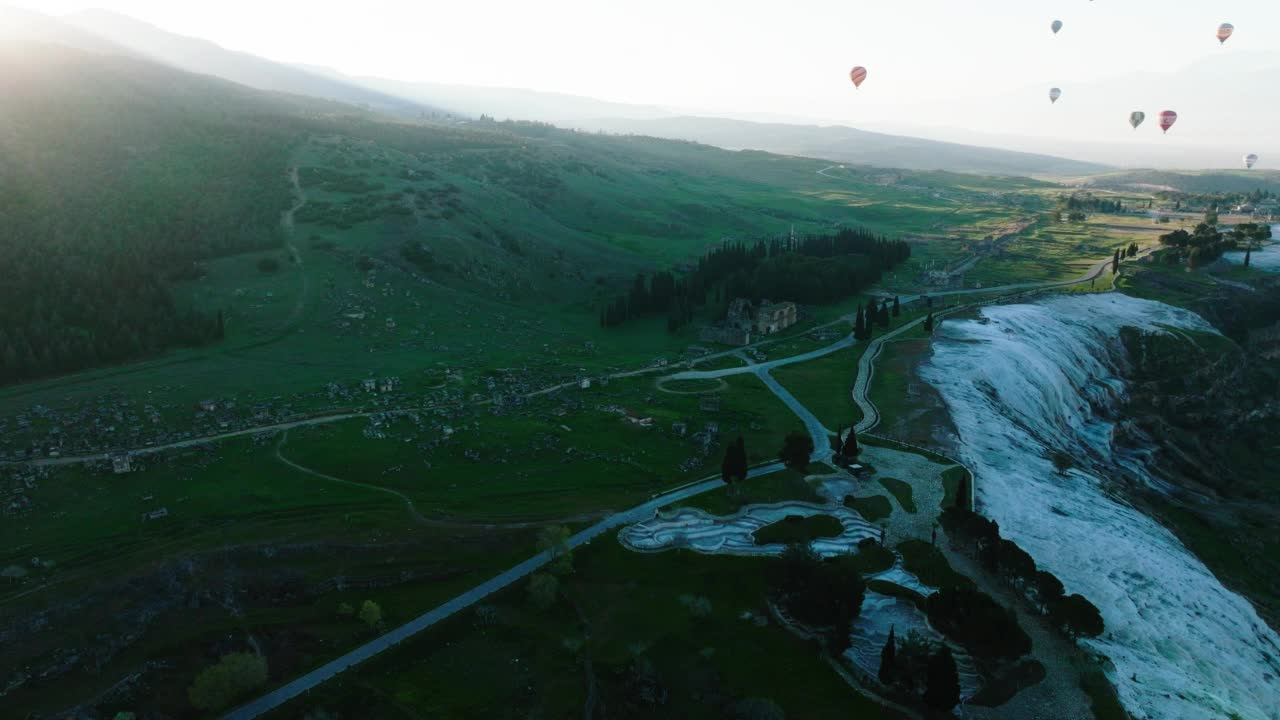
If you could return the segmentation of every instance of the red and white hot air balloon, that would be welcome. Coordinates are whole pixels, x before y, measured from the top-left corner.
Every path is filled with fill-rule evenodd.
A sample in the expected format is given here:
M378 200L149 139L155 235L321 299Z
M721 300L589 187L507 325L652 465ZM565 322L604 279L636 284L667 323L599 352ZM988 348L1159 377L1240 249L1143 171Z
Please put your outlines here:
M1165 110L1160 113L1159 118L1159 124L1163 132L1166 133L1174 125L1178 118L1177 112L1170 110Z
M867 76L867 69L861 66L856 66L851 69L849 76L856 89L859 88Z
M1232 35L1234 31L1234 26L1230 23L1222 23L1217 30L1217 38L1220 42L1220 44L1224 44Z

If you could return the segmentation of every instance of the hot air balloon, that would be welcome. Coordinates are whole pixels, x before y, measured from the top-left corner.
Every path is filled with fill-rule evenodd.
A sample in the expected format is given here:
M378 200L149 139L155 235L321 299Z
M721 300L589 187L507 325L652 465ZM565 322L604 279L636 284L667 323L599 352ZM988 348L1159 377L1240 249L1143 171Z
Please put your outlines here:
M1052 32L1056 35L1062 29L1063 25L1062 21L1058 20L1054 20L1051 24L1051 28Z
M1177 120L1178 116L1176 112L1169 110L1165 110L1160 113L1159 122L1162 131L1166 133L1174 124Z
M1129 121L1133 129L1137 129L1145 120L1145 113L1141 111L1133 111L1129 117Z
M865 79L867 75L867 70L861 66L855 66L849 73L851 81L855 85L855 89L859 87Z
M1050 89L1049 96L1051 103L1055 103L1061 97L1062 93L1061 89L1055 87Z
M1252 169L1257 162L1260 157L1256 154L1251 153L1244 156L1243 160L1245 165L1247 169Z
M1222 23L1217 30L1217 37L1222 45L1224 43L1233 35L1234 27L1231 23Z

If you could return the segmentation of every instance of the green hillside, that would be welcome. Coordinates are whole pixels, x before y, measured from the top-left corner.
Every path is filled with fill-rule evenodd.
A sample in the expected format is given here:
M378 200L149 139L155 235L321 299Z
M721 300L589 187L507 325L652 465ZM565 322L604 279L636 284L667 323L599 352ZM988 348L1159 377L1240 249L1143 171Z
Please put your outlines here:
M0 410L15 415L41 404L68 412L120 392L133 402L156 387L167 388L160 414L188 424L190 406L205 397L282 398L296 411L341 406L317 390L373 375L432 379L427 367L501 367L538 358L538 377L549 380L679 352L696 338L696 324L677 336L664 332L661 319L609 333L597 327L600 309L642 271L688 262L725 238L752 239L856 225L896 237L909 232L945 241L917 247L918 262L961 256L960 240L984 235L1024 213L1015 199L1036 183L962 175L830 168L818 161L648 138L600 136L525 123L411 124L385 121L339 105L263 93L135 60L48 48L16 54L5 89L23 101L0 108L12 154L1 193L13 232L3 245L23 282L7 286L0 360L7 381L54 376L0 390ZM288 176L295 166L305 199L292 234L282 231L281 216L295 201ZM45 439L39 422L5 440L10 451ZM93 433L96 446L126 441Z

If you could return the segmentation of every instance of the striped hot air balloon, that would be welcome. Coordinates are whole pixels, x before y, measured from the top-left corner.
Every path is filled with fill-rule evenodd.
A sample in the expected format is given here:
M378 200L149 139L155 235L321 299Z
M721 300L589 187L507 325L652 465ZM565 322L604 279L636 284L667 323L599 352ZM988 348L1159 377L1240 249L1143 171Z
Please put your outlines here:
M859 88L867 76L867 69L861 66L854 66L849 73L850 79L856 88Z
M1177 113L1171 110L1165 110L1160 113L1159 119L1159 123L1162 130L1165 134L1174 124L1178 118Z
M1049 90L1049 96L1051 103L1055 103L1061 97L1062 93L1061 88L1054 87Z
M1058 20L1054 20L1051 24L1051 28L1052 32L1056 35L1062 29L1063 25L1062 21Z
M1246 169L1252 169L1257 162L1260 157L1256 154L1251 153L1244 156L1243 160L1246 167Z
M1145 113L1141 111L1133 111L1129 117L1129 121L1133 129L1137 129L1145 120Z
M1217 30L1217 38L1221 44L1225 43L1232 35L1234 31L1234 26L1230 23L1222 23Z

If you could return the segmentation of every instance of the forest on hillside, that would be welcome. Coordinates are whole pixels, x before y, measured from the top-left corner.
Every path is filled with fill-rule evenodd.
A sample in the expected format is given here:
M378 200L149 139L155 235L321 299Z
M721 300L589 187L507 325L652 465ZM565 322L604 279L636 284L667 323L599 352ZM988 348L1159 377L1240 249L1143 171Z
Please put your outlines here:
M272 106L257 93L127 58L91 56L68 50L8 48L0 60L9 71L0 75L0 124L5 152L0 157L0 214L5 228L0 250L6 278L0 285L0 383L8 383L145 357L169 346L202 344L222 336L219 315L177 307L168 289L172 280L198 275L200 260L279 244L279 212L291 202L285 171L291 146L300 132L296 117Z
M885 271L910 258L911 248L905 241L887 239L863 229L844 228L832 234L751 242L727 242L705 254L689 272L679 274L667 271L637 276L628 294L618 297L601 312L601 326L614 327L634 318L667 313L669 329L673 331L692 320L695 309L714 301L717 316L723 317L724 309L733 298L798 302L804 304L830 304L851 297L877 282Z

